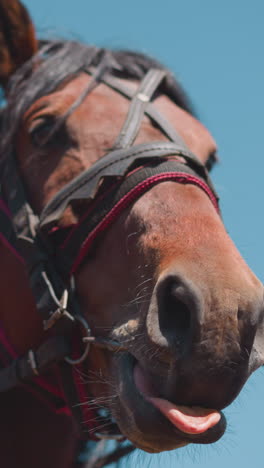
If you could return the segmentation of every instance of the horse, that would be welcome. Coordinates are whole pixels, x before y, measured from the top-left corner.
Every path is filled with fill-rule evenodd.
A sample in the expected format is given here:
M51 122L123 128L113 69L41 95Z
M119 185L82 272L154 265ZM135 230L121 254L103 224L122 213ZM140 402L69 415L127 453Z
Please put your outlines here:
M69 468L75 466L81 439L97 441L127 439L132 445L105 457L91 456L90 466L102 466L137 447L151 453L175 449L191 443L213 443L225 432L226 421L222 410L234 400L252 372L263 364L263 286L246 264L224 229L217 196L207 171L216 157L216 145L210 133L195 116L187 97L172 74L156 60L135 52L102 49L71 41L38 40L29 13L19 0L0 0L0 80L5 96L0 115L1 193L1 255L0 360L0 407L1 421L0 459L4 467Z

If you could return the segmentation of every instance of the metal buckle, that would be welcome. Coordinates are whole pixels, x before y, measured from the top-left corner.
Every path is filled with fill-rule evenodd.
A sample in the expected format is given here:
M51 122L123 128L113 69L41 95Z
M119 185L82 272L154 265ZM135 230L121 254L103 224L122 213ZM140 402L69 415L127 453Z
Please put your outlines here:
M58 307L51 315L48 319L43 321L44 332L45 331L46 331L54 326L56 322L62 318L62 317L66 317L70 319L72 321L74 321L74 318L66 309L68 301L68 295L69 295L67 290L64 290L61 300L58 302L56 298L56 300Z
M143 93L138 93L137 96L137 98L143 102L149 102L150 100L149 96L148 96Z
M30 349L28 352L28 362L34 374L37 376L39 375L38 369L37 365L34 351Z
M80 357L76 359L72 359L72 358L66 356L64 359L67 363L74 366L75 365L79 364L85 360L89 352L91 343L88 341L85 346L84 352L83 353ZM87 338L91 336L91 330L86 320L81 315L77 315L74 317L74 321L80 322L79 323L85 332L85 336L82 339Z

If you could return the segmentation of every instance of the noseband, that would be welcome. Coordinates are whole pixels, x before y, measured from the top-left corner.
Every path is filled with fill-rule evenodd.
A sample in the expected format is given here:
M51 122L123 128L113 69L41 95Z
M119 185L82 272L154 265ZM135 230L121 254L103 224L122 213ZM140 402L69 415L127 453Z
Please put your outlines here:
M27 200L22 183L18 175L14 158L7 162L3 191L4 197L12 213L12 218L16 233L16 248L27 264L32 291L43 323L43 327L49 337L37 350L29 350L26 356L18 357L9 365L0 371L0 392L22 384L28 384L59 362L64 392L70 407L80 422L88 417L82 413L82 404L77 406L75 402L85 403L87 399L78 372L82 363L87 357L91 345L101 347L111 351L126 351L125 347L120 343L104 337L95 337L79 308L74 285L74 275L91 250L96 240L131 203L156 184L166 181L175 181L179 183L196 185L203 190L218 211L218 199L211 184L206 168L187 147L171 124L160 114L151 101L166 76L166 71L150 68L135 93L118 79L107 72L103 73L91 69L85 71L92 76L91 88L102 82L131 101L126 119L112 150L87 170L83 172L58 192L38 217L33 211ZM169 140L133 145L140 130L145 114ZM58 223L66 208L70 207L74 210L79 202L85 202L87 210L75 226L65 229L58 229ZM100 438L106 437L115 438L114 433L94 434ZM1 347L7 349L0 336ZM91 416L88 426L91 432L91 420Z

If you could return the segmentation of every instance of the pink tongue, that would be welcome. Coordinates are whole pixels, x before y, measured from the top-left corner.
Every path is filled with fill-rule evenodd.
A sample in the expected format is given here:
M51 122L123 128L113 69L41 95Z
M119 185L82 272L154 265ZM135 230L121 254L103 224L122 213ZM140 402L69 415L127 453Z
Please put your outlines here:
M211 409L207 409L199 407L191 407L175 405L168 401L163 399L151 397L146 398L167 417L171 422L175 426L184 433L189 434L200 434L205 432L212 427L216 425L219 421L221 417L219 412Z
M181 431L187 434L200 434L205 432L218 423L221 417L219 412L211 409L207 409L199 407L191 407L176 405L164 399L153 397L153 392L152 388L139 364L136 364L134 371L134 378L137 388L144 394L145 398L153 404L165 417L171 421L171 423Z

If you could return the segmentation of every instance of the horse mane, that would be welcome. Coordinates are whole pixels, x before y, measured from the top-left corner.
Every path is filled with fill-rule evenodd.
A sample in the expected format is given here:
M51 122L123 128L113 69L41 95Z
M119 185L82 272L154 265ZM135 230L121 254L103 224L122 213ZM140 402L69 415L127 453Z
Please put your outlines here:
M43 96L52 92L65 80L73 78L90 67L98 67L107 53L109 63L114 65L107 68L111 74L120 78L141 80L150 68L161 68L167 70L167 75L160 88L159 93L166 95L181 108L194 115L189 99L181 86L170 71L163 65L156 60L144 54L127 50L110 50L84 44L79 42L67 40L40 40L39 45L39 52L16 71L9 81L6 93L6 102L1 113L0 138L0 160L5 159L13 146L12 142L22 115L32 104L36 100Z

